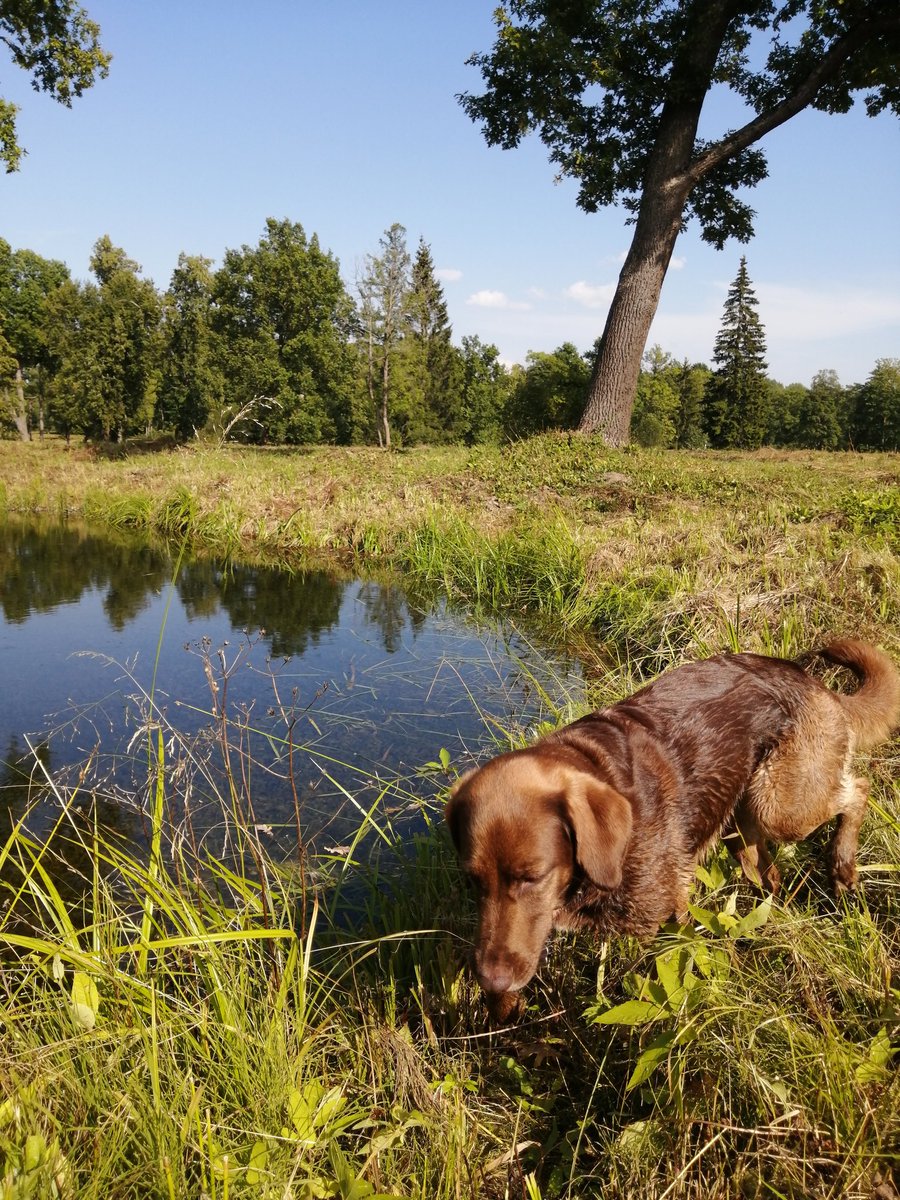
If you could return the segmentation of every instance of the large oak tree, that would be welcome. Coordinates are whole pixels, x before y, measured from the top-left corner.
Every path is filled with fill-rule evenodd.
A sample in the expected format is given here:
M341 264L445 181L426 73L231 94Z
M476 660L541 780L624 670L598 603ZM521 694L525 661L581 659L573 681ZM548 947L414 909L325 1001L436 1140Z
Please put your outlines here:
M509 0L494 13L499 34L491 51L468 60L482 71L486 91L459 97L464 109L482 128L487 141L511 149L531 132L538 132L562 174L579 180L578 204L587 211L620 202L632 216L634 234L598 349L580 429L601 432L613 446L626 443L642 355L676 239L690 218L699 220L703 238L720 249L730 237L745 242L752 236L753 211L739 193L766 178L768 164L758 144L765 135L808 107L831 114L847 112L861 93L870 116L889 109L900 115L900 7L895 0L605 0ZM715 88L729 88L747 104L747 123L707 140L697 136L703 106Z

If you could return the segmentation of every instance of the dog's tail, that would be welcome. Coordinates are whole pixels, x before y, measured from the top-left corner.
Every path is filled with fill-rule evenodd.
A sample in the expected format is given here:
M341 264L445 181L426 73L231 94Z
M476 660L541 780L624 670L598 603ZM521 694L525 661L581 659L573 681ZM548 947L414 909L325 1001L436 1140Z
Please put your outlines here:
M835 639L814 653L829 662L848 668L859 680L860 686L856 692L849 694L834 693L844 709L855 736L856 749L867 751L887 739L900 722L900 673L885 653L870 644L854 639Z

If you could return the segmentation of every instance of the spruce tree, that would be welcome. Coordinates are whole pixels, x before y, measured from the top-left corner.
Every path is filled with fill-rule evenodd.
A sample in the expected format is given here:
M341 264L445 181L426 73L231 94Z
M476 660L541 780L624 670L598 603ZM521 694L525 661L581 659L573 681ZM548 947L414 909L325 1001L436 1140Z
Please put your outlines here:
M451 344L452 330L441 285L436 276L430 246L421 238L412 267L408 305L412 341L410 367L415 398L421 405L421 428L431 441L453 440L461 430L459 355Z
M715 448L757 448L762 444L768 425L769 390L765 372L767 367L764 329L756 310L758 303L747 272L746 258L742 256L738 273L727 295L720 331L715 342L713 360L717 366L705 389L705 424L710 443Z

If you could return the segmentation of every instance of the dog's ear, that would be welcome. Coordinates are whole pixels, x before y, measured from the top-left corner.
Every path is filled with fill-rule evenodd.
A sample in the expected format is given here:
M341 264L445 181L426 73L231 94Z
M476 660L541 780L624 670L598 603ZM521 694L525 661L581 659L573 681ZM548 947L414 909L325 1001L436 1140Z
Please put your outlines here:
M459 798L459 794L464 785L474 776L478 768L472 768L457 778L450 790L450 796L445 806L444 815L449 828L455 846L459 851L461 839L461 802Z
M568 821L574 836L576 861L590 880L602 887L613 889L621 884L624 855L632 833L633 819L631 806L624 796L603 781L596 780L585 772L574 772L565 790L565 799Z

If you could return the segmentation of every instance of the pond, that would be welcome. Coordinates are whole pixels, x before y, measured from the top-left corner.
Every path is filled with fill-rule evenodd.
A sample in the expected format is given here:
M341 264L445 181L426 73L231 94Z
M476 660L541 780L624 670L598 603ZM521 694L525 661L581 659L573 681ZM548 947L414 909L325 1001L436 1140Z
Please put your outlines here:
M0 818L6 829L28 809L30 827L47 826L66 803L99 805L102 821L135 843L145 837L155 764L164 759L168 778L183 781L167 797L172 823L188 823L195 838L222 831L222 809L239 798L257 827L286 844L315 836L337 845L359 823L366 808L379 799L402 819L415 819L418 800L436 793L497 735L529 728L554 714L556 700L580 700L584 684L579 664L506 623L479 621L438 599L417 597L396 581L175 556L159 543L60 523L35 524L10 520L0 525Z

